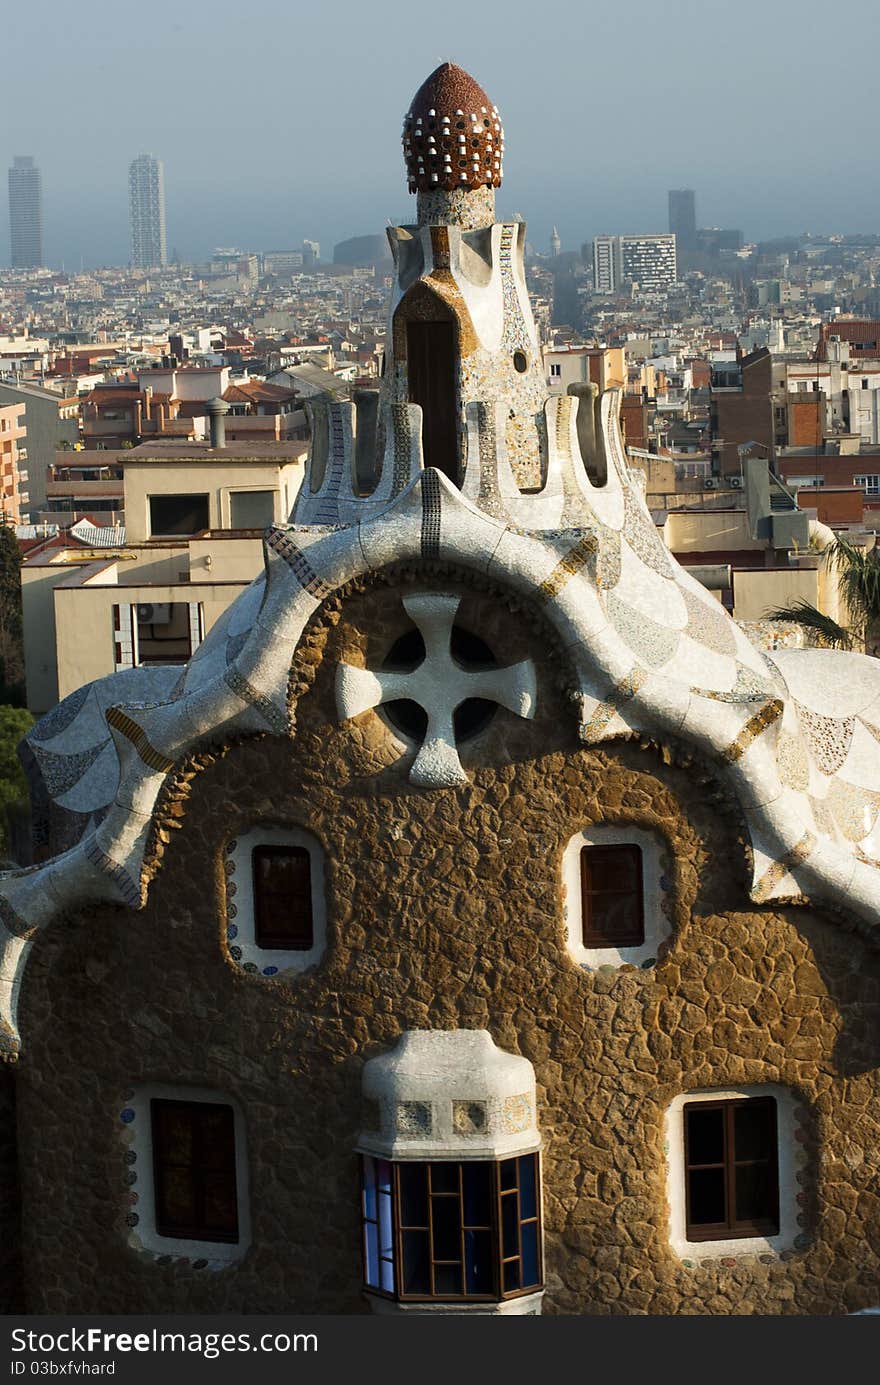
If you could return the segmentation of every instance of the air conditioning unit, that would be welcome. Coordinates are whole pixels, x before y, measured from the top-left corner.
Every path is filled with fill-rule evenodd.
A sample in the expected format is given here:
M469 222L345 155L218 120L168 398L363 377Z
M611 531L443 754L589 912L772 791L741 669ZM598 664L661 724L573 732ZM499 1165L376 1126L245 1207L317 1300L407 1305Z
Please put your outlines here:
M704 488L708 490L718 488L718 479L713 477L707 477L704 481Z
M137 616L138 624L150 625L169 624L172 618L172 603L137 603Z
M733 476L728 479L731 489L743 489L743 478L738 476Z

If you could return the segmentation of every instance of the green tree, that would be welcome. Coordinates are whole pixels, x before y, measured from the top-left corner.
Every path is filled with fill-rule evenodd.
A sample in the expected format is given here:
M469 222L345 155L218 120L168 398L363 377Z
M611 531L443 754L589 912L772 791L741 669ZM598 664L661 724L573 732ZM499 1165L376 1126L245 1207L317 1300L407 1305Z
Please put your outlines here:
M868 551L840 537L823 554L824 560L836 570L840 593L848 621L847 629L805 600L798 601L787 607L779 607L768 613L770 620L795 621L812 630L824 645L876 655L880 649L880 550L876 547Z
M24 708L2 705L0 709L0 855L4 858L4 864L8 864L10 845L10 823L16 818L21 822L26 815L28 788L26 779L17 756L18 744L34 723L34 717Z
M25 681L21 584L21 555L14 528L3 524L0 528L0 703L20 707L25 705Z

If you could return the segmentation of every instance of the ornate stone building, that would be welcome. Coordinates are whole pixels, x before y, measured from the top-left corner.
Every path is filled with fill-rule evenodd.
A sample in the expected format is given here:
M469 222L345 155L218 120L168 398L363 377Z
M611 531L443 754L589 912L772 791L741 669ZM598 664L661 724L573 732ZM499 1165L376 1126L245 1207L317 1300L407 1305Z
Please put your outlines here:
M522 270L523 225L493 219L503 140L498 110L465 72L446 64L421 87L405 120L404 150L417 221L389 233L396 261L388 367L379 393L314 406L312 456L290 524L266 531L266 568L184 666L129 670L82 689L37 723L26 744L42 864L0 879L4 1072L2 1239L8 1305L36 1312L242 1311L246 1312L845 1313L876 1302L880 1240L878 1189L880 669L873 659L823 650L760 650L666 552L623 455L617 390L547 398Z

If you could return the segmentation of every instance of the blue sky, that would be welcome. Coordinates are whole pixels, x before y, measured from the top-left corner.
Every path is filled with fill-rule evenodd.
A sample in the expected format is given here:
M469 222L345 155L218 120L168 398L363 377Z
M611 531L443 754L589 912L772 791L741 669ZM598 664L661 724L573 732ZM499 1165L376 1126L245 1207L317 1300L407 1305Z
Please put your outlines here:
M450 0L441 5L263 0L153 0L149 6L82 7L45 0L4 25L4 107L0 130L0 166L7 168L14 154L33 154L43 172L47 256L69 268L128 261L127 166L136 153L151 152L164 159L169 245L187 259L204 258L214 244L280 250L316 237L329 252L334 242L411 215L399 144L401 118L420 81L441 61L454 60L470 70L501 109L506 131L505 182L497 200L501 214L523 213L539 249L557 223L566 249L597 233L666 230L666 189L695 187L699 224L739 226L751 240L805 230L880 231L880 187L868 118L875 89L880 17L878 0L848 0L842 11L817 0L630 0L616 5L581 3L479 5ZM8 219L0 216L0 263L8 264Z

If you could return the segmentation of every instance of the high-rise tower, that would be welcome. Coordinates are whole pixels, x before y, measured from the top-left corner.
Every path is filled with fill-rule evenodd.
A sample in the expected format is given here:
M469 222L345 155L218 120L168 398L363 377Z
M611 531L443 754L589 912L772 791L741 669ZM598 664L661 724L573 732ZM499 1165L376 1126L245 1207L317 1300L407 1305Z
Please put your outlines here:
M11 252L11 268L32 268L43 265L42 236L42 193L40 172L31 156L16 156L8 173Z
M147 268L163 267L167 262L167 252L165 218L164 174L162 162L151 155L144 154L134 159L129 171L131 239L131 262L134 267Z
M668 202L669 232L675 234L678 247L688 249L696 244L695 192L687 188L668 191Z

